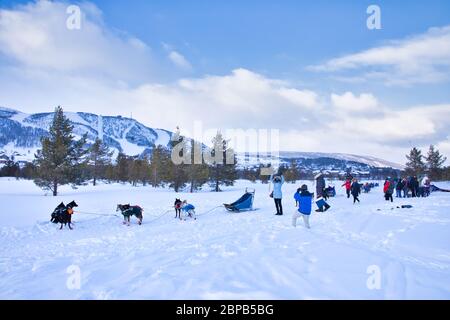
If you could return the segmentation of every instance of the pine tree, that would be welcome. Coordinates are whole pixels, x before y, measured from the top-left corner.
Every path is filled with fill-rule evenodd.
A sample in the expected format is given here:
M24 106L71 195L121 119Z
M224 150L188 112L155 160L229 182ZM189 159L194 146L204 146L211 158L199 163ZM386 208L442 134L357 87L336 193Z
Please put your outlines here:
M405 171L410 174L413 175L418 175L425 171L425 165L423 161L423 156L420 150L415 147L414 147L406 157L408 161L406 164L406 168Z
M189 164L189 155L187 152L188 148L186 139L180 135L179 131L172 137L170 145L171 145L171 157L167 164L167 182L169 183L169 187L174 189L177 193L186 186L188 179L186 171L186 165Z
M84 149L84 145L86 141L86 135L80 141L75 141L72 132L73 128L70 124L69 119L65 117L62 108L58 106L55 110L53 121L49 130L49 135L41 139L42 145L42 149L37 151L35 162L36 169L34 183L45 190L51 190L55 197L58 193L58 186L68 184L76 185L81 183L83 179L81 172L81 166L83 161L83 157L85 153Z
M427 155L425 158L426 162L427 168L428 169L430 174L430 178L435 179L441 178L439 176L440 172L444 163L446 162L447 158L441 154L437 148L436 150L434 145L430 145Z
M190 192L192 193L197 190L201 188L203 184L207 183L209 176L209 169L207 165L203 162L201 157L199 159L195 159L195 155L199 155L201 156L202 152L202 144L191 139L191 143L190 154L191 164L187 165L185 169L187 173L188 180L190 184Z
M213 188L213 191L217 192L221 191L220 188L221 185L229 186L234 184L237 177L236 163L237 164L236 156L233 149L228 146L228 141L224 139L223 135L218 131L216 135L212 140L213 148L211 152L211 157L206 157L206 161L210 166L210 176L209 178L211 187Z
M283 173L286 182L290 183L294 183L299 179L300 175L297 164L297 161L293 160L294 161L290 161L289 166L287 167L282 168L284 172L284 175Z
M114 180L116 181L124 183L129 181L130 160L128 156L121 152L117 155L116 164L114 167L114 174L113 172Z
M159 187L163 182L168 180L168 170L170 159L170 152L165 147L161 146L156 146L152 151L149 168L149 172L150 176L149 178L150 184L154 187Z
M19 164L10 159L6 161L3 167L1 167L0 172L0 176L7 177L14 177L18 178L20 174L20 168Z
M103 143L103 141L97 138L94 142L89 149L88 154L88 163L90 166L90 173L93 180L93 185L96 186L96 182L100 175L104 175L104 171L107 165L111 163L111 157L114 152L110 151L107 145Z

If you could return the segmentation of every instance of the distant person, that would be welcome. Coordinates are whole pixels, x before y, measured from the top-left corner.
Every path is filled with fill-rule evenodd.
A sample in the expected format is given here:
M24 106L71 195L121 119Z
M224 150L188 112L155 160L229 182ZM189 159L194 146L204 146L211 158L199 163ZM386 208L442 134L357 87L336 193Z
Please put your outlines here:
M409 187L411 191L412 195L412 197L417 197L418 195L419 188L419 184L417 176L412 176L410 180Z
M385 195L385 200L387 201L391 200L389 201L393 202L393 194L394 188L394 184L389 178L387 179L386 179L384 184L383 191Z
M189 217L194 219L194 220L198 219L196 217L195 206L191 204L188 203L187 200L185 200L182 202L181 209L183 213L184 211L185 217Z
M341 186L344 187L345 187L347 196L347 198L350 198L351 192L351 187L352 183L350 179L347 179L343 185Z
M312 206L313 194L308 191L308 187L306 185L302 185L299 192L295 192L294 198L298 204L298 208L293 215L292 220L292 225L296 228L298 218L302 217L306 228L310 229L309 218L311 214Z
M424 176L421 182L421 185L423 189L422 196L427 197L430 195L431 191L431 182L428 176Z
M400 178L397 183L396 186L396 197L398 198L402 198L402 191L404 187L403 182L404 181Z
M324 198L325 185L326 185L324 177L322 173L320 173L315 176L316 188L316 203L318 207L317 212L323 212L327 211L330 207L326 202Z
M408 180L407 178L403 178L402 182L403 186L403 197L405 198L409 198L409 191Z
M371 184L370 184L367 182L366 182L363 187L364 194L365 193L369 193L371 189Z
M358 198L361 192L361 186L356 178L354 178L352 183L351 186L351 193L353 197L353 203L355 204L357 201L358 203L360 202L359 198Z
M281 175L271 175L270 180L273 186L273 190L271 194L271 197L273 197L275 203L276 211L277 211L276 215L283 215L282 198L282 187L285 181L284 177L281 173Z

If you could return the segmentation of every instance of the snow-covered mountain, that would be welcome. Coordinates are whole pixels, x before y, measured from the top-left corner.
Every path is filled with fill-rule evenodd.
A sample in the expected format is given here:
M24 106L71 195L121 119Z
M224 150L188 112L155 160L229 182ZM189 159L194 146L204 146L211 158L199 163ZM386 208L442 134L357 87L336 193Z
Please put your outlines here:
M75 137L80 137L87 133L88 141L92 142L97 137L101 136L104 142L112 149L118 152L122 152L129 155L140 155L148 152L158 145L168 146L172 133L166 130L150 128L133 119L117 116L101 116L90 113L79 112L75 113L69 112L64 112L74 127L74 133ZM48 129L53 118L53 113L46 113L26 114L16 110L0 107L0 155L13 156L15 160L21 160L28 161L32 160L37 149L41 147L40 139L48 133Z
M280 157L284 159L313 159L327 158L339 160L349 162L353 162L365 164L370 167L399 169L400 170L404 169L403 165L392 162L382 159L374 157L349 154L339 153L330 153L308 152L281 152Z
M403 170L405 166L374 157L339 153L299 152L281 152L277 155L238 154L238 161L241 167L256 167L261 164L268 165L266 164L277 162L281 165L289 165L292 161L296 161L298 167L301 168L313 170L322 170L324 169L333 170L337 169L344 170L349 167L361 171L367 171L371 168L391 168L397 170Z
M74 127L74 136L80 137L87 132L88 141L92 142L95 138L100 136L109 147L117 152L122 152L128 155L135 156L149 153L157 145L168 146L173 133L163 129L155 129L146 126L136 120L120 116L100 116L92 113L76 112L64 112ZM12 109L0 107L0 160L7 157L12 158L16 161L30 161L34 159L34 155L41 146L40 139L48 133L48 129L53 118L53 113L44 113L28 114ZM278 160L282 163L288 163L292 160L296 160L300 167L311 169L324 169L343 168L348 165L361 170L367 170L371 168L391 168L401 170L404 166L374 157L347 154L331 153L287 152L281 152ZM241 167L249 167L272 162L275 158L253 155L255 154L246 155L240 154L237 159Z

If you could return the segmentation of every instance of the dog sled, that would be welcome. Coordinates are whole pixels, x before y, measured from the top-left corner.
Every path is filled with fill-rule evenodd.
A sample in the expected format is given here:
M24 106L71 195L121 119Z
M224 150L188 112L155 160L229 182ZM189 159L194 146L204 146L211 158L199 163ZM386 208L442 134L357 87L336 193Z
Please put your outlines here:
M430 191L433 192L450 192L450 190L440 188L435 185L431 185L430 187Z
M334 186L328 186L328 187L324 189L324 191L326 195L328 198L335 197L336 195L336 190Z
M236 212L249 211L253 210L253 205L255 193L255 189L250 188L246 188L245 194L239 199L236 201L230 204L224 204L224 206L228 211L232 212Z

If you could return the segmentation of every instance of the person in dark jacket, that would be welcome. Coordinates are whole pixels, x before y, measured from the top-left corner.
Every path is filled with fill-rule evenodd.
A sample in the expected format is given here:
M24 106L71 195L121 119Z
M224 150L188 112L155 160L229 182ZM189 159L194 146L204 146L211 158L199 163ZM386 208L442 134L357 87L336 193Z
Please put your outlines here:
M411 191L412 195L412 197L416 197L418 196L419 182L417 178L417 176L412 176L410 180L409 187Z
M311 214L312 206L313 194L309 192L307 187L308 186L304 185L300 188L300 192L295 192L294 198L298 204L298 208L293 215L292 220L292 226L296 227L298 217L302 217L306 228L310 229L309 218Z
M318 212L322 212L327 211L330 207L326 202L324 199L324 195L325 185L326 185L324 177L322 173L320 173L315 176L316 184L316 196L318 208L316 211Z
M409 197L409 193L408 191L409 189L408 184L408 180L407 178L403 178L402 180L403 190L403 198L407 198Z
M351 186L351 193L353 197L353 203L355 204L357 200L358 204L360 202L359 198L358 198L361 192L361 186L357 180L358 179L354 178L352 183Z

